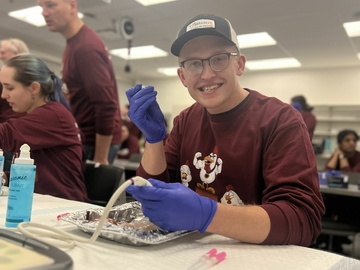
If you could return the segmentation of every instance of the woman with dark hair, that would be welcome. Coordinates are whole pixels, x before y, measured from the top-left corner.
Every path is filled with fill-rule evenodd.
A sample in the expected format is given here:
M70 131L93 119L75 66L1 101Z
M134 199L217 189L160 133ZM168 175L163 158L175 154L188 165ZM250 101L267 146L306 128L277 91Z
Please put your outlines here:
M297 96L296 96L291 99L291 105L302 114L303 119L306 125L309 132L310 138L312 140L317 122L315 115L311 112L313 109L313 107L309 106L306 101L305 97L301 95Z
M78 201L88 201L83 175L83 151L77 125L69 106L61 90L61 81L46 65L43 61L32 55L19 55L6 61L0 72L0 80L3 87L1 98L5 99L15 112L26 112L23 117L10 120L0 125L0 147L5 151L12 151L17 152L22 144L27 143L31 149L31 155L37 167L37 172L35 186L35 192Z
M356 144L359 138L358 134L353 130L343 130L338 133L337 139L338 147L334 153L328 161L326 165L326 170L336 170L347 171L360 172L360 152L356 151Z

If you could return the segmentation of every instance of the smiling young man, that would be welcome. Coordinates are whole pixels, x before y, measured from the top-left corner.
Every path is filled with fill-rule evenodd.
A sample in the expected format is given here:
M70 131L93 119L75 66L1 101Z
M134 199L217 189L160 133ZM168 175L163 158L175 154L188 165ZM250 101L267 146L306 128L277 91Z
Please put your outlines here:
M314 242L321 230L321 217L325 211L319 188L315 157L306 127L300 114L290 106L274 98L267 97L256 91L241 87L238 78L243 75L246 61L245 56L241 54L236 35L229 21L224 18L209 14L201 14L192 19L181 29L177 38L171 48L171 52L178 57L179 65L178 76L196 103L183 111L174 119L173 129L163 144L166 133L163 123L163 115L156 100L156 93L152 86L144 87L137 85L126 93L130 104L129 117L143 132L147 141L138 175L148 178L154 187L141 187L131 186L126 190L142 203L143 212L154 223L165 230L195 230L220 234L243 242L269 244L293 244L307 246Z
M120 146L121 138L121 122L119 104L116 81L111 61L108 52L104 43L92 29L85 25L78 16L77 0L38 0L38 4L42 7L42 14L46 22L49 31L58 32L66 38L66 46L63 56L63 62L62 79L64 83L69 91L71 108L83 135L83 143L87 159L104 164L112 163Z

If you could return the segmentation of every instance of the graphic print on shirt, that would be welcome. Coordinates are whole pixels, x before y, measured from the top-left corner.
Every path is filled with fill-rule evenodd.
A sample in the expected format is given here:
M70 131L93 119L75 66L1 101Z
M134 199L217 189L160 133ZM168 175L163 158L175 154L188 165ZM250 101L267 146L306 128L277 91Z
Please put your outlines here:
M188 184L192 179L191 172L189 166L189 162L190 161L186 160L185 164L180 167L180 172L182 184L187 187L190 185Z
M211 187L207 186L210 184L216 179L216 175L222 172L222 163L223 163L221 158L218 158L218 150L216 146L215 147L213 151L213 152L201 159L202 155L202 153L198 152L195 154L193 161L193 165L194 165L196 169L200 169L200 178L203 183L197 183L197 187L198 187L212 193L213 194L215 194L215 190Z
M224 204L228 204L237 206L240 205L244 205L243 201L241 199L238 195L234 190L233 186L231 185L227 185L226 187L226 191L220 201L220 202Z

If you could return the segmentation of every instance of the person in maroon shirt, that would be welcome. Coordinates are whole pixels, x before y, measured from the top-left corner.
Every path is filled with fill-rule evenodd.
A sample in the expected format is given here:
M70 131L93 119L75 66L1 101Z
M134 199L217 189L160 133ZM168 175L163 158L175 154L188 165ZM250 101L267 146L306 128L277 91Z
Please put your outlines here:
M356 151L356 145L359 138L358 134L353 130L343 130L338 133L337 138L338 147L333 154L329 159L326 164L325 170L338 170L345 171L360 172L360 152Z
M66 1L62 0L38 0L38 4L42 7L42 14L47 24L48 30L54 32L58 32L63 35L66 40L66 46L63 56L63 62L62 79L69 93L71 108L76 120L83 135L83 143L87 159L103 164L111 164L116 156L121 140L121 121L117 88L115 76L109 54L104 43L95 32L81 21L78 16L76 0L70 0Z
M117 154L117 158L122 159L129 159L132 154L136 154L140 153L139 141L138 138L129 132L129 128L125 125L122 125L122 139L121 146Z
M313 107L309 106L306 101L305 97L300 95L301 96L296 96L291 99L291 105L300 112L307 127L310 137L311 141L312 140L317 122L315 115L312 113Z
M122 107L121 111L121 115L123 122L124 123L125 123L129 130L130 134L134 135L136 137L140 140L142 138L142 134L139 128L132 122L128 116L129 106L129 104L128 104L123 107Z
M200 14L188 22L181 30L171 48L171 52L178 57L178 77L196 102L191 106L180 113L174 120L174 124L164 146L163 141L166 136L164 117L156 100L157 93L152 86L144 87L137 85L126 92L130 104L129 117L145 135L146 145L137 174L150 180L152 187L129 186L126 191L141 203L143 212L154 224L168 231L187 230L215 233L244 242L263 244L292 244L308 246L315 241L321 230L321 218L324 213L324 205L320 194L315 157L306 127L301 117L289 104L285 104L277 99L265 96L253 90L242 88L237 77L243 74L245 67L245 56L240 53L236 34L227 19L210 14Z
M61 81L55 74L51 72L43 61L32 55L19 55L8 60L2 68L0 74L0 80L3 87L1 98L6 100L15 112L23 112L27 114L19 118L14 118L0 124L0 147L6 151L19 151L21 145L27 143L31 149L31 156L34 160L37 169L35 187L35 192L73 200L84 201L88 200L83 174L83 152L78 128L69 106L61 90Z
M21 54L28 54L29 50L26 44L20 39L11 38L7 39L1 40L0 51L0 59L5 62L15 56ZM12 118L17 118L26 114L23 113L14 112L6 100L0 98L0 123L3 123ZM5 160L4 165L4 171L9 171L12 162L13 154L12 152L5 152L4 155ZM0 83L0 96L2 91L2 86Z
M333 170L342 171L344 175L347 172L356 172L360 173L360 152L356 150L356 145L359 137L355 130L346 129L339 132L337 138L338 147L333 154L328 160L325 167L325 170ZM323 194L323 198L326 206L326 212L323 219L357 226L360 230L359 206L359 198L344 196L339 196L331 194ZM332 251L339 253L343 253L342 244L349 244L352 242L345 236L333 236ZM325 235L318 239L317 243L321 243L323 238L327 242L327 236ZM349 205L353 205L353 207L348 207Z

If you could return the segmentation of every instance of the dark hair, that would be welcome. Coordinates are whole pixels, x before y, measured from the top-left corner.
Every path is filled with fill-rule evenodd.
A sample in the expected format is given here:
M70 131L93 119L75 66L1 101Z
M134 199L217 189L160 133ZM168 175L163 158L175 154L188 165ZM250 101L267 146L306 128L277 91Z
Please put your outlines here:
M356 132L357 131L351 130L343 130L339 132L337 136L337 143L340 145L345 137L349 134L353 134L355 136L356 140L356 142L359 138L359 137Z
M299 102L301 106L301 109L304 111L312 111L313 109L313 107L309 106L306 101L305 97L301 95L297 96L296 96L291 99L291 101L292 103L297 102Z
M12 58L5 62L4 66L10 67L15 69L15 73L13 79L18 82L27 87L31 85L34 82L38 82L41 87L41 95L45 96L50 101L56 101L62 103L70 112L70 106L65 97L61 89L62 85L61 79L53 73L41 59L31 54L25 55L19 55Z

